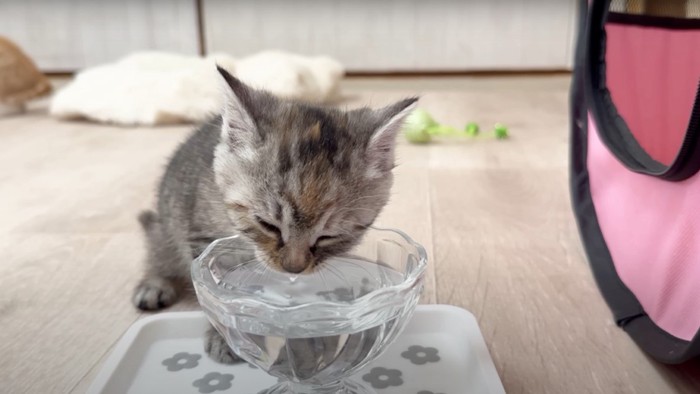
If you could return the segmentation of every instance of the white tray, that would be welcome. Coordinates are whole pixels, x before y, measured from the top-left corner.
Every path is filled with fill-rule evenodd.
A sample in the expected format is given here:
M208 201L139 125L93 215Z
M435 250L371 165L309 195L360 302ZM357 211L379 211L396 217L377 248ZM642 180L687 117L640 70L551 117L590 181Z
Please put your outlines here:
M213 362L203 352L203 336L208 324L203 312L173 312L154 315L137 321L123 336L89 388L87 393L120 394L168 394L229 393L254 394L277 383L277 379L248 364L224 365ZM374 387L378 394L505 394L504 390L473 314L460 308L444 305L420 305L404 331L383 355L358 373L356 379L362 379ZM209 381L205 376L212 373L222 374L218 384L208 385ZM175 365L179 357L183 360L184 366Z

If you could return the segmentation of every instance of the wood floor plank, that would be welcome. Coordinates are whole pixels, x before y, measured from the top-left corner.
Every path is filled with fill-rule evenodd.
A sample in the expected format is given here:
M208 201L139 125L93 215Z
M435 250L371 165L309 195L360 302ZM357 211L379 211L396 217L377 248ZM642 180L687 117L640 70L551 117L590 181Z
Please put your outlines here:
M508 393L691 393L697 392L698 385L687 378L669 379L673 371L649 361L627 336L615 326L595 284L580 245L569 206L566 175L560 170L529 170L501 169L468 172L442 169L431 173L431 200L433 204L433 226L442 234L434 239L438 302L461 306L475 314Z
M0 351L5 356L0 359L0 379L3 383L2 391L9 393L67 393L102 356L107 350L140 315L129 302L133 280L132 273L138 270L142 250L140 237L129 234L97 235L3 234L1 244L4 259L0 269L2 280L2 291L0 301Z
M426 95L423 103L438 117L452 124L473 120L482 124L482 139L444 141L426 148L431 151L430 184L437 301L464 307L476 315L508 393L700 393L697 373L700 369L700 359L680 368L663 366L648 359L612 321L610 312L602 299L593 279L580 243L569 201L568 186L568 83L533 86L495 82L490 85L483 82L463 89ZM495 121L509 125L511 138L501 142L488 137L489 128Z
M27 232L99 232L132 231L136 223L135 218L138 210L149 207L154 194L157 179L161 174L168 156L191 128L187 126L149 129L145 128L130 129L100 126L83 123L69 123L41 118L35 120L37 127L23 132L23 140L17 141L17 146L7 142L0 154L0 173L3 179L0 183L0 194L4 202L0 206L1 230ZM5 121L1 120L0 131L5 130ZM49 132L52 141L45 141Z

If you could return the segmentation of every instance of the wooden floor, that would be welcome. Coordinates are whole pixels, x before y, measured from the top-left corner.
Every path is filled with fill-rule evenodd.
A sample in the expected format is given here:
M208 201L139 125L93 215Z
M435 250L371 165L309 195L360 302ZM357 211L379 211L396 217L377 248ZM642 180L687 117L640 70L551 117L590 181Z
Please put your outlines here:
M567 77L503 78L373 79L347 81L345 105L380 105L405 95L421 93L423 106L444 122L460 126L469 121L478 121L484 129L498 121L509 125L513 138L500 142L487 137L474 141L441 143L429 146L401 145L393 198L379 224L401 228L423 243L430 253L430 279L424 302L451 304L466 308L476 315L507 393L700 393L700 362L670 369L648 360L615 325L594 283L581 248L570 209L567 185ZM133 322L143 316L128 301L140 274L143 244L135 218L138 211L151 205L154 187L168 156L190 127L124 128L61 122L48 118L42 105L25 115L0 119L0 245L4 255L0 268L0 393L83 393L116 341ZM172 309L195 309L191 299Z

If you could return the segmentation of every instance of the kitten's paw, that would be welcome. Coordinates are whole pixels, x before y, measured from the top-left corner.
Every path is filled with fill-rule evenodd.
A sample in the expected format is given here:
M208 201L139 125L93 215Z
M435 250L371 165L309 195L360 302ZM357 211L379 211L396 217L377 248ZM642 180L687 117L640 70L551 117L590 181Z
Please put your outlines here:
M205 351L209 356L212 359L217 362L224 364L234 364L242 361L230 348L223 337L212 327L210 327L206 334L205 341Z
M157 278L149 277L144 279L136 288L132 300L133 304L138 308L142 310L156 310L168 307L175 303L177 299L177 292L172 282L163 278Z

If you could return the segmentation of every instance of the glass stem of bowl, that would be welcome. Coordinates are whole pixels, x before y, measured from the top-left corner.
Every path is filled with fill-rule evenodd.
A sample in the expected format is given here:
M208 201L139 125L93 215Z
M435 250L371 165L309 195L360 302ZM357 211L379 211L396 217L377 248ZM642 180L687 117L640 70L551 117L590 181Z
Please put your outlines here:
M326 384L322 386L302 384L293 382L288 382L288 388L290 393L299 394L373 394L374 392L365 388L360 385L356 385L344 380L340 380L332 383Z

